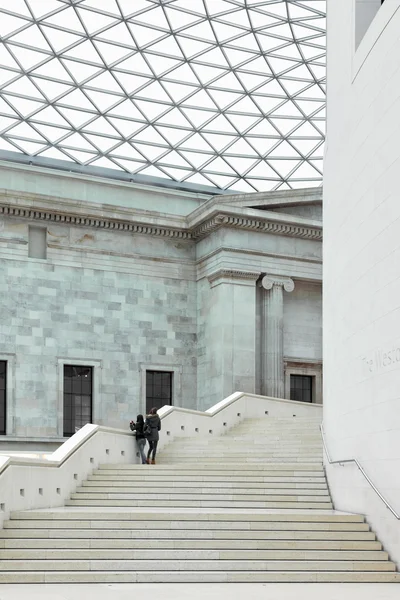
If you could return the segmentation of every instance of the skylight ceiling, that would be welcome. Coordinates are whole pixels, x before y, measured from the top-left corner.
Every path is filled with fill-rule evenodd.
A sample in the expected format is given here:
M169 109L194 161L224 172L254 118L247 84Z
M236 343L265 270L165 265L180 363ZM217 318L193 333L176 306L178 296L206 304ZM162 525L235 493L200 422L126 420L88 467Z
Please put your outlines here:
M321 186L325 114L325 0L0 0L0 151L10 151L151 176L245 192Z

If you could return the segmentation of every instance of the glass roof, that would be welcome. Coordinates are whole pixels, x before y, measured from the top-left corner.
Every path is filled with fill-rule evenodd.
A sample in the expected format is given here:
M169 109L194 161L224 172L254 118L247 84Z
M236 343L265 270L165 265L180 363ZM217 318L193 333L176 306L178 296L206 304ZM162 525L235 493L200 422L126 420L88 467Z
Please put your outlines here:
M0 0L0 158L9 151L155 177L246 192L321 186L325 117L326 33L326 0Z

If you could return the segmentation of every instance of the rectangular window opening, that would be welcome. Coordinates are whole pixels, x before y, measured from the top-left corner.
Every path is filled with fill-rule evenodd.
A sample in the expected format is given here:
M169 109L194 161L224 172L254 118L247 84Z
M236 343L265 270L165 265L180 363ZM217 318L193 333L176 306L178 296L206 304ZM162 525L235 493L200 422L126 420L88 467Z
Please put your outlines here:
M7 361L0 361L0 435L6 435L7 408Z
M47 229L41 227L29 226L28 237L28 255L30 258L47 259Z
M83 426L88 423L92 423L92 406L93 384L93 368L85 366L64 365L64 401L63 424L64 437L70 437Z
M290 399L296 401L306 402L311 403L313 402L313 383L314 377L305 375L290 375Z
M147 415L152 408L160 409L164 405L173 405L172 390L172 386L173 372L148 370L146 373L146 413Z

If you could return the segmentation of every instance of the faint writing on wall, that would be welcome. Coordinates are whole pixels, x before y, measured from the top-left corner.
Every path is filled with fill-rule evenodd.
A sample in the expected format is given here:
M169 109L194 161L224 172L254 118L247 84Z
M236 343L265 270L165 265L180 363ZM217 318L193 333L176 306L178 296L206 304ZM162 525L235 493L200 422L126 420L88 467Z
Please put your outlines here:
M368 356L364 356L362 359L364 365L367 370L371 373L382 371L390 367L400 367L400 346L396 346L386 351L379 349L376 350Z

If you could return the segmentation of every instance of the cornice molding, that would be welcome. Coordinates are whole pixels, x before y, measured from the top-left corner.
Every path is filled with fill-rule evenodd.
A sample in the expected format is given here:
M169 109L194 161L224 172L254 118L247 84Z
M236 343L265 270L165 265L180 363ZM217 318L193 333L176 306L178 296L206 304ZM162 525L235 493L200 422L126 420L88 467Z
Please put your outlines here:
M251 271L232 269L226 269L222 268L212 273L207 277L212 288L213 286L221 284L219 283L227 282L231 283L236 280L236 283L239 283L247 285L252 285L256 282L260 275L260 271Z
M82 205L60 207L61 201L56 205L54 209L50 206L48 197L45 205L40 206L40 198L36 199L34 206L31 199L25 203L23 195L15 198L0 196L0 215L46 222L129 232L133 233L197 241L206 237L221 228L227 228L275 234L318 241L322 240L322 227L316 227L291 223L280 222L276 219L261 217L234 216L225 214L223 210L210 215L205 215L202 221L192 226L186 225L181 217L176 227L170 222L174 219L164 216L157 217L158 224L149 223L150 215L145 216L136 214L128 215L126 209L114 216L119 210L110 211L109 216L104 208L88 205L87 209L91 214L82 214Z

